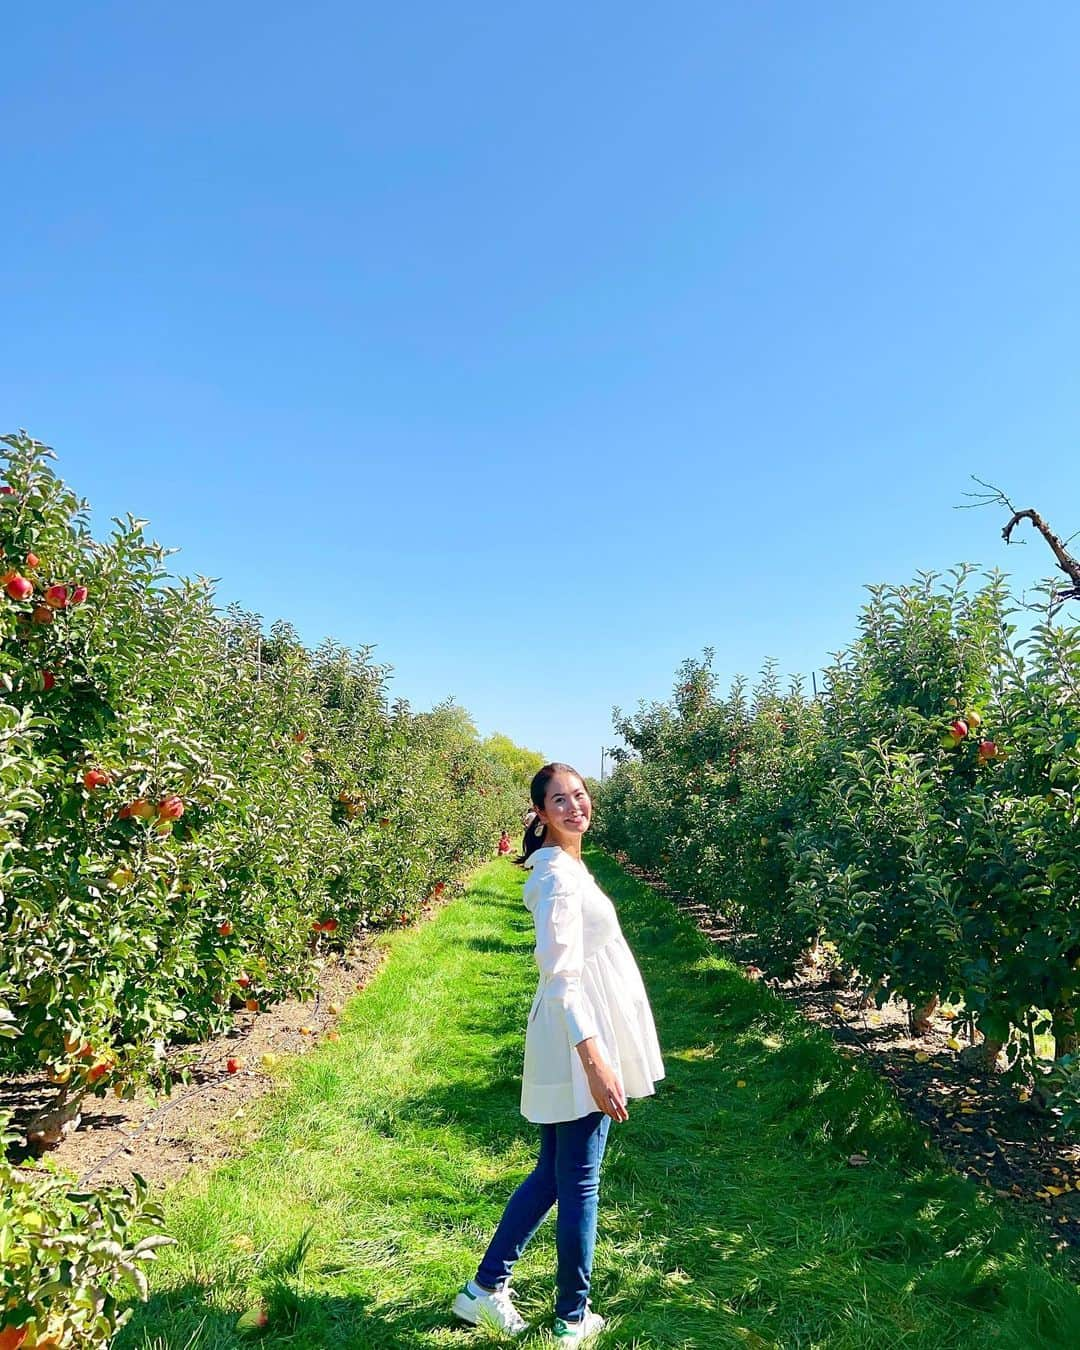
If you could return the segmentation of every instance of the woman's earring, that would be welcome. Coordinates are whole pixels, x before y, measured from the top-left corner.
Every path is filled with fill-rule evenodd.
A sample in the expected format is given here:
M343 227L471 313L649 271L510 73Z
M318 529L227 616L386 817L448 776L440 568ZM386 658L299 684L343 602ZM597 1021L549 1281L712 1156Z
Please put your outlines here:
M538 820L534 827L533 833L538 838L542 836L544 832L545 826Z

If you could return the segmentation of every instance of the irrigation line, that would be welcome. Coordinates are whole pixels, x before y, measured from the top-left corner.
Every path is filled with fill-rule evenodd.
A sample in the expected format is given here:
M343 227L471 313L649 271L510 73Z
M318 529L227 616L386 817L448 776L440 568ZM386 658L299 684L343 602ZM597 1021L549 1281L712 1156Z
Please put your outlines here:
M135 1133L124 1136L123 1141L115 1147L95 1164L91 1169L80 1178L79 1185L84 1186L108 1163L120 1153L129 1150L131 1144L140 1138L155 1122L169 1111L220 1084L218 1080L210 1079L187 1092L182 1096L171 1099L153 1111L143 1122Z

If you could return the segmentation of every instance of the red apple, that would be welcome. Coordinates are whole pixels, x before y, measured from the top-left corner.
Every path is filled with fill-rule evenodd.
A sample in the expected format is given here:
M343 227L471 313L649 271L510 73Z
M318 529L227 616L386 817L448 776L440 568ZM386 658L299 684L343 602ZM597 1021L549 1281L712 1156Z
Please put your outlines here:
M44 593L44 599L46 604L55 609L61 609L68 606L70 598L68 586L58 584L47 587Z
M242 973L235 978L238 986L245 989L251 986L251 978L247 973Z
M10 495L14 494L15 490L13 487L7 484L0 485L0 495Z
M85 1076L88 1082L93 1083L97 1082L108 1072L111 1067L109 1062L99 1060L92 1064L85 1072Z
M5 583L5 590L9 597L16 600L24 600L32 594L33 586L31 582L20 574L16 573Z
M223 937L231 936L234 930L233 925L231 921L226 920L218 926L218 932Z
M37 555L32 552L27 552L25 563L28 569L34 569L38 567L40 561Z
M111 781L110 776L105 771L95 768L85 771L83 778L83 784L88 791L93 791L101 787L108 786Z
M88 588L82 584L74 588L71 595L70 603L75 606L83 604L88 597Z
M253 998L249 998L245 1004L246 1009L251 1012L257 1013L259 1010L259 1003L257 999Z
M44 691L48 691L54 688L56 682L54 673L49 670L42 670L41 675L42 683Z
M333 918L322 920L319 926L321 931L327 933L333 933L339 928L339 921Z
M52 609L44 605L37 605L33 610L31 616L32 622L37 625L47 625L54 623L54 615Z
M230 1074L234 1074L240 1071L243 1066L243 1060L238 1057L229 1057L226 1062L226 1071Z
M961 740L967 736L969 731L968 724L963 718L958 718L951 723L951 730L954 736Z
M147 799L139 798L134 800L122 809L121 814L141 819L149 819L155 815L155 808Z
M978 758L984 761L996 757L998 753L998 748L995 742L991 740L981 740L978 746Z
M13 1327L9 1326L0 1330L0 1350L19 1350L26 1338L29 1330L27 1326Z
M163 821L176 821L184 814L185 805L182 799L177 795L171 794L161 799L157 805L156 812L159 819Z

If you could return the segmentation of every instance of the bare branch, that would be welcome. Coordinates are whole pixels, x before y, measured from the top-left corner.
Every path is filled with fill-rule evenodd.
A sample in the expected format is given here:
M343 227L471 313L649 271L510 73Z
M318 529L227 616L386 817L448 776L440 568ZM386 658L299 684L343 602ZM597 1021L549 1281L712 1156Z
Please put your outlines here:
M1080 600L1080 561L1069 553L1067 546L1075 535L1064 543L1051 529L1042 516L1032 508L1018 509L1001 489L972 475L973 479L985 489L984 493L968 493L964 495L976 498L974 505L998 505L1007 508L1011 517L1001 533L1006 545L1014 542L1012 536L1017 525L1025 519L1043 536L1054 555L1059 569L1068 577L1072 585L1066 589L1053 591L1049 598L1051 618L1066 600Z
M973 509L977 507L988 505L1000 505L1008 509L1011 513L1015 513L1016 509L1014 505L1003 491L995 485L986 482L975 475L971 475L972 479L987 491L981 493L967 492L963 495L974 499L969 505L961 505L956 509Z

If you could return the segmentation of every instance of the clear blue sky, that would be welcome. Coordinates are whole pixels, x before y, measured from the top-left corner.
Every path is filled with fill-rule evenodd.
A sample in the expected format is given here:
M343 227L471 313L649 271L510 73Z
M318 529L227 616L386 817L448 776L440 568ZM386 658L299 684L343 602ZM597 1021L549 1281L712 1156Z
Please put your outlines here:
M560 4L132 3L18 7L5 17L0 251L0 427L24 427L59 450L61 472L92 504L98 525L127 510L149 518L160 542L181 546L177 570L220 577L219 597L295 623L306 639L369 643L396 669L394 689L421 708L452 693L481 726L596 772L613 705L668 695L677 662L711 644L724 680L774 654L785 670L810 671L851 636L864 585L971 558L1030 579L1050 570L1041 542L1005 550L998 513L954 511L975 472L1046 512L1064 534L1080 528L1080 79L1080 9L1072 5L803 3Z

